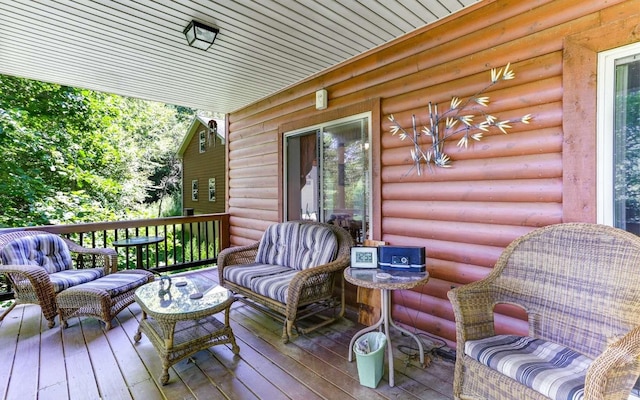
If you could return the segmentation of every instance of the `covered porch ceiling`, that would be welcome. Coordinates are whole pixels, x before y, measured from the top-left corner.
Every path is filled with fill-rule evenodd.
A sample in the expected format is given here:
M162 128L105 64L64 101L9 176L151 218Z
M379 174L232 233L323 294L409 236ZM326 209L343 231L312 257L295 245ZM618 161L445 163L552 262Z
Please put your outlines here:
M223 113L232 112L339 63L457 11L480 0L0 0L0 73ZM188 46L183 31L192 19L221 29L214 44L207 52Z

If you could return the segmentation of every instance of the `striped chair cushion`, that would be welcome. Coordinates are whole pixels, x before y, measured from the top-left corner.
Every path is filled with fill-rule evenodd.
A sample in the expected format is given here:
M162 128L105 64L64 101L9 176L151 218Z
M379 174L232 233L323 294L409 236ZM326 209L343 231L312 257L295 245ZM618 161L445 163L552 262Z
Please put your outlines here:
M0 253L2 259L2 263L6 265L33 265L43 267L49 274L70 269L72 266L72 257L66 244L59 236L51 234L20 237L12 241L5 246Z
M299 229L299 238L293 265L291 266L300 270L329 263L335 259L338 249L338 242L334 233L328 228L323 226L304 224L300 224Z
M264 276L253 279L250 288L254 292L272 299L274 299L282 303L287 303L287 295L290 282L298 271L291 268L286 268L279 272L266 276Z
M82 269L74 270L74 269L57 272L49 275L49 277L56 293L74 286L95 280L104 276L104 270L101 268L92 268L90 269Z
M250 264L229 266L223 269L224 279L247 288L252 288L252 280L292 270L291 268L278 265L254 263Z
M255 262L261 264L269 264L287 266L293 265L292 255L297 246L298 224L291 222L285 222L271 225L267 228L261 239L256 257Z
M328 263L335 259L338 247L337 239L331 230L324 226L304 224L297 222L283 222L285 223L274 224L268 227L261 240L256 258L256 263L278 265L293 268L300 270Z
M254 292L286 304L288 285L295 274L299 271L288 267L276 265L252 263L254 264L232 266L226 267L223 272L226 280L247 288Z
M510 377L548 397L555 400L583 400L586 371L593 360L566 347L539 339L509 335L498 335L484 339L465 342L465 354L483 364Z
M89 288L96 289L100 289L105 291L112 297L128 292L148 282L148 277L146 274L126 273L113 273L89 282L82 285L82 290ZM77 289L80 290L79 286Z

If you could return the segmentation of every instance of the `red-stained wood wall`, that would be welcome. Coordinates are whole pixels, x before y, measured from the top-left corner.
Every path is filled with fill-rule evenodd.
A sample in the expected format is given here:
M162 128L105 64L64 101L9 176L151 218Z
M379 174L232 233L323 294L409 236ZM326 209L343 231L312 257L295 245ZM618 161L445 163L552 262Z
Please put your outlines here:
M393 244L426 246L431 280L419 289L394 293L394 318L442 338L451 346L455 341L454 317L446 293L452 287L478 280L488 273L503 249L514 239L538 227L568 221L595 221L595 53L640 40L640 0L484 0L451 16L352 59L229 115L228 156L228 207L233 245L241 245L258 240L268 225L282 220L282 140L284 132L364 111L373 112L373 238ZM510 62L517 78L503 82L486 94L492 99L487 111L504 119L530 114L534 117L530 125L514 124L508 135L493 132L466 149L458 149L453 142L446 147L453 167L419 175L412 174L408 143L390 134L390 113L407 128L414 113L420 125L425 123L428 102L448 104L452 96L471 96L490 81L490 68L501 68ZM522 332L525 328L523 312L502 306L495 320L501 331ZM315 110L315 90L327 89L329 108L321 111Z

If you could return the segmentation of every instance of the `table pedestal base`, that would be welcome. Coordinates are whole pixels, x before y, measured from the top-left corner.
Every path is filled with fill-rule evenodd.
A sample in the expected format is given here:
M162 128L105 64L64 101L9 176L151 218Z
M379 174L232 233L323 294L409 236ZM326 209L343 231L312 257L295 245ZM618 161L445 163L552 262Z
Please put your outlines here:
M391 338L389 332L389 326L392 326L403 333L413 338L418 343L420 364L424 369L425 365L425 359L423 345L419 338L411 332L395 324L391 316L391 294L389 289L381 289L382 301L381 316L379 320L373 325L365 328L356 333L350 341L348 359L351 363L353 359L353 349L355 341L362 335L380 328L381 331L383 328L387 341L388 366L389 370L389 384L392 388L395 384L394 379L394 365Z

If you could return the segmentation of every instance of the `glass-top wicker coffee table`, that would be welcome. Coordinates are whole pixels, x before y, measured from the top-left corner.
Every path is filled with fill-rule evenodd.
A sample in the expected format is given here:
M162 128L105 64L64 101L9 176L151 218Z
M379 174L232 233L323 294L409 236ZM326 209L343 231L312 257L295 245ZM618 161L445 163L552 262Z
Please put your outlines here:
M229 323L229 309L234 300L231 292L209 280L196 275L184 276L164 277L140 287L135 291L134 298L143 311L138 330L134 337L135 342L141 341L141 333L145 333L159 354L163 364L163 370L159 381L164 385L169 381L168 369L177 362L201 350L220 344L230 344L235 355L240 351ZM224 324L213 316L223 311L225 312Z

